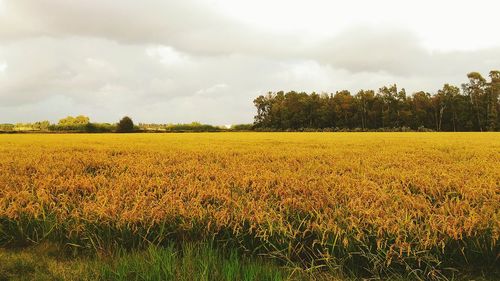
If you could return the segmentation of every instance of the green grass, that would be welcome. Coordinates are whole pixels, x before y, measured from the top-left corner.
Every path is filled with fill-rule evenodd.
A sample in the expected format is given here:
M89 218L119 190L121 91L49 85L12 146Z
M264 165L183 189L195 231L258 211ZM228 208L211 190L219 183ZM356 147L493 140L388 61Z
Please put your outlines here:
M95 270L97 263L93 260L87 257L73 257L69 256L57 246L52 244L43 244L33 247L18 249L6 249L0 248L0 281L5 281L9 280L16 281L22 281L69 280L95 280L97 276Z
M124 252L118 254L111 263L103 263L100 268L100 273L104 280L135 280L139 281L168 280L240 280L244 281L257 280L287 280L290 276L286 269L267 263L262 260L245 258L239 255L234 251L227 253L215 250L207 244L200 245L192 244L184 244L180 250L177 250L172 246L164 248L150 247L144 251Z
M0 281L13 280L110 280L143 281L166 280L239 280L243 281L260 280L278 281L283 280L340 280L329 273L315 272L308 272L295 268L283 267L268 259L246 256L233 249L215 249L210 243L185 243L179 246L171 244L166 247L151 246L143 250L129 250L119 249L112 253L102 253L94 255L72 253L63 247L53 244L43 243L37 246L13 249L0 249Z
M0 248L0 281L22 281L69 280L80 281L93 280L126 281L185 280L219 280L223 281L228 280L246 281L255 280L264 281L293 280L367 280L357 276L341 276L340 273L326 270L318 270L308 271L292 267L281 266L271 260L259 257L245 255L233 249L215 248L209 243L184 243L180 245L171 244L165 247L152 246L142 250L125 250L121 248L112 252L91 254L87 252L75 253L60 245L51 243L43 243L35 246L8 249ZM468 280L485 281L500 280L498 275L476 272L464 275L451 276L443 280ZM383 278L393 280L426 280L399 275L395 275L390 278Z

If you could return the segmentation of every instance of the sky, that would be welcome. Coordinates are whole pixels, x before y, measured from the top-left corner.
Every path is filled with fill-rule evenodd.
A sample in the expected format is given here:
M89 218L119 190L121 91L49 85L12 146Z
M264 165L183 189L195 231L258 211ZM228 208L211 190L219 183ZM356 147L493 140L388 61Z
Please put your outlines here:
M253 101L257 96L273 91L333 92L346 89L354 94L361 89L375 89L395 83L410 93L421 90L434 93L445 83L459 85L467 81L466 74L472 71L479 71L486 77L489 71L500 68L500 39L498 28L499 0L456 1L444 0L399 1L395 0L354 0L350 1L324 0L294 1L290 0L48 0L0 0L0 124L46 120L54 122L68 115L87 115L94 122L115 122L127 114L136 122L151 123L186 123L195 121L217 125L251 123L255 114Z

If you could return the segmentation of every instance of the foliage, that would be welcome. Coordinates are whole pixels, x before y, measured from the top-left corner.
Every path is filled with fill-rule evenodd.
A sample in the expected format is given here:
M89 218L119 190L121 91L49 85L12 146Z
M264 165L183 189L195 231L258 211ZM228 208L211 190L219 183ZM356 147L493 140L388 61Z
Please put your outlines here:
M69 116L65 118L59 120L58 125L63 126L79 126L88 124L90 121L89 117L83 116L84 115L80 115L76 117Z
M28 123L16 123L15 125L7 124L0 125L0 131L4 130L5 131L46 131L49 129L50 123L49 121L38 121L40 122Z
M112 132L116 130L116 125L111 124L107 123L86 123L88 124L76 125L56 125L54 124L49 126L49 131L56 132L77 132L98 133L105 133Z
M172 244L161 248L151 245L144 251L123 252L115 257L112 264L104 264L100 270L100 276L105 280L121 280L125 281L132 280L225 280L229 281L238 280L258 281L263 280L300 280L296 278L287 278L291 273L271 263L265 263L262 258L250 258L242 256L234 250L228 251L217 250L209 244L203 243L182 243L180 250Z
M168 245L168 241L200 241L213 239L247 252L275 258L286 264L294 264L306 268L321 268L380 278L400 274L408 278L442 279L466 268L498 268L500 225L500 195L498 191L500 179L500 135L467 133L349 133L228 133L206 134L63 135L0 135L0 244L17 245L48 240L65 243L79 249L94 249L99 252L115 247L143 248L149 245Z
M176 280L249 280L291 280L308 280L311 274L302 271L285 268L262 258L245 256L234 249L217 249L207 242L201 243L187 243L171 244L164 247L149 245L146 249L130 251L122 248L116 249L111 253L97 255L80 253L72 254L62 245L50 243L44 243L31 247L19 249L0 249L0 280L28 280L32 281L61 280L90 280L94 281L147 280L153 281ZM333 275L328 277L323 280L332 280ZM321 277L316 271L314 276Z
M119 121L116 128L117 132L124 133L126 133L134 131L134 124L131 118L127 116L125 116Z
M339 91L334 94L299 93L294 91L286 93L282 91L259 96L254 101L257 111L254 124L257 129L283 131L287 130L302 131L306 128L313 129L338 128L348 130L359 128L363 131L375 130L381 128L409 128L414 131L423 128L432 129L436 131L494 131L498 129L500 122L500 99L500 71L490 71L491 82L487 82L478 72L468 73L469 82L462 85L462 93L458 87L446 83L435 95L421 91L415 93L411 96L407 96L405 89L398 90L396 85L382 87L376 93L372 90L361 90L354 96L347 90Z
M202 124L198 122L194 122L187 124L145 124L143 123L139 124L139 129L148 132L156 131L157 132L210 132L221 131L221 129L217 127L210 125L206 124Z
M11 124L0 124L0 131L13 131L15 127L15 125Z
M98 263L94 263L91 258L83 257L75 258L69 255L58 245L46 243L32 247L20 249L6 249L0 248L0 280L4 281L43 281L56 280L89 281L96 280L98 271L97 268Z
M250 131L254 129L254 125L252 124L234 124L236 125L232 125L231 128L232 130L241 131Z
M0 124L0 131L11 132L78 132L99 133L112 132L116 130L116 125L111 124L107 123L90 123L89 118L84 116L80 116L74 117L69 116L65 118L60 120L58 124L52 124L48 121L42 121L31 123L18 123L14 125L10 124Z
M117 126L115 124L103 123L88 123L85 128L85 132L94 133L107 133L115 131Z

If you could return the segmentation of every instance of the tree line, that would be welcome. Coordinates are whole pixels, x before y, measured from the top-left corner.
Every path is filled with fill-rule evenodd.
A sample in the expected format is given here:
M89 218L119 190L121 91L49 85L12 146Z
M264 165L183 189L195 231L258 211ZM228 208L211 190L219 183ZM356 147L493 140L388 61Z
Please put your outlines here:
M120 132L132 132L138 129L137 128L130 117L126 116L119 120L119 122L114 124L106 123L91 123L89 117L82 115L80 115L75 117L69 116L59 120L57 124L52 124L48 121L41 121L30 123L0 124L0 131L5 132L80 132L97 133Z
M256 130L261 131L401 131L498 131L500 127L500 70L491 70L487 81L479 72L467 73L468 82L462 84L460 88L454 85L446 84L435 93L419 91L408 96L404 88L398 89L396 84L382 87L377 90L360 90L354 96L348 90L320 94L291 91L286 93L282 91L259 96L253 101L257 111L253 124L240 124L229 127L208 125L195 122L188 124L152 124L140 123L136 126L129 117L125 116L117 123L94 123L86 116L80 115L75 117L69 116L59 120L58 124L52 124L48 121L41 121L32 123L0 124L0 132L26 132L30 131L55 132L89 132L94 133L117 132L165 132L242 131Z
M408 96L404 88L398 89L397 84L382 87L377 90L360 90L354 95L345 90L327 94L308 93L291 91L286 93L282 91L259 96L253 101L258 113L254 119L254 127L258 130L298 130L319 129L342 130L405 130L466 131L498 131L500 126L500 105L499 101L500 87L500 71L494 70L489 72L489 80L485 79L479 72L472 72L467 75L468 81L459 87L447 83L435 93L419 91Z
M90 118L84 115L80 115L75 117L69 116L59 120L57 124L53 124L48 121L42 121L30 123L0 124L0 132L13 132L48 132L71 133L78 132L93 133L148 132L211 132L235 130L241 131L246 130L252 130L252 124L234 125L228 129L228 127L214 126L197 122L185 124L167 124L145 123L134 124L131 118L127 116L123 117L118 123L102 123L90 122Z

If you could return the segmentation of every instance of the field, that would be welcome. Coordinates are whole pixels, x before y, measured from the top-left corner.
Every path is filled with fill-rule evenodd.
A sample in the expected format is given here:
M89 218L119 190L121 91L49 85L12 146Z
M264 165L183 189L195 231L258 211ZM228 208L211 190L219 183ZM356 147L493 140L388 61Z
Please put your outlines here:
M350 276L402 276L406 278L445 279L461 271L500 268L500 133L187 133L183 134L53 134L0 135L0 244L7 248L51 242L60 244L72 251L106 252L112 249L144 249L148 247L205 241L237 250L241 255L271 258L279 264L305 269L344 273Z

